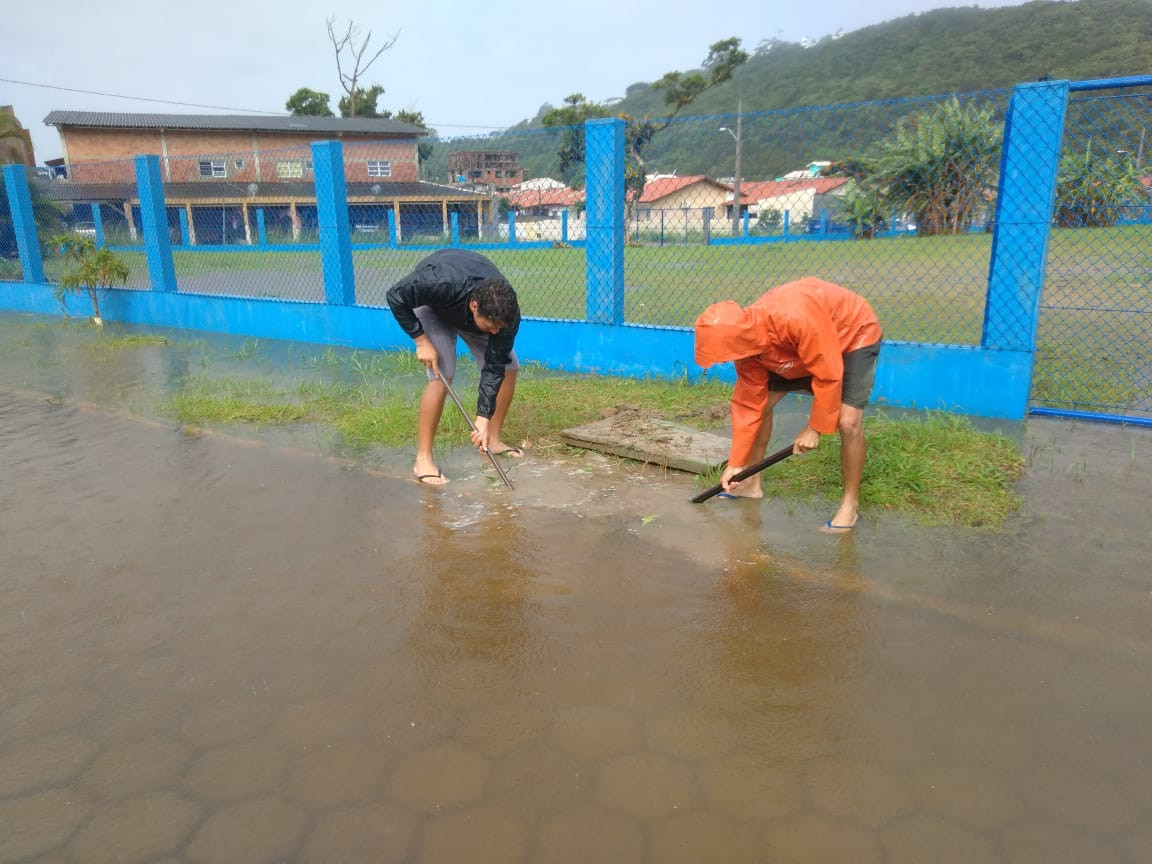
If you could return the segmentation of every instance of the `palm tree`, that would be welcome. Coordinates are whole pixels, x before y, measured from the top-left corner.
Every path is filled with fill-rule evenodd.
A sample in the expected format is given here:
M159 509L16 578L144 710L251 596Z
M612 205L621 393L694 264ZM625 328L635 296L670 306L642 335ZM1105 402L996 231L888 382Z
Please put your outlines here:
M129 274L129 267L121 256L107 248L96 248L93 238L68 235L56 235L49 242L51 253L65 261L65 270L54 290L62 309L66 314L66 299L69 294L88 296L93 307L95 324L103 326L99 305L100 297L116 284L125 285Z
M1001 138L991 110L974 105L962 106L955 97L931 111L916 115L900 123L891 137L881 142L875 157L871 159L869 185L878 190L887 209L914 218L922 235L964 233L986 209L989 192L995 189Z
M33 149L30 134L22 125L16 117L11 106L0 106L0 164L20 164L31 166L35 164Z
M30 133L20 123L10 106L0 106L0 164L17 164L32 167L35 163ZM34 182L29 184L35 222L40 236L60 229L62 222L62 213L60 205L48 198L41 187ZM0 175L0 258L15 258L17 247L15 231L7 200L5 186Z

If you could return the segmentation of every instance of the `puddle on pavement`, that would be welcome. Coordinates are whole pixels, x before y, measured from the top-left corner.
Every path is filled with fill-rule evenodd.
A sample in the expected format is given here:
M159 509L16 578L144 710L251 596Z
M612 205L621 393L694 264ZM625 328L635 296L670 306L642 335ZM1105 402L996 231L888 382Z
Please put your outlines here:
M517 488L504 490L469 450L446 456L454 481L447 489L422 488L408 479L410 452L358 463L310 441L188 433L147 408L193 366L228 375L246 368L240 339L128 349L104 363L77 364L58 327L0 315L0 591L0 862L648 861L1024 862L1147 861L1152 855L1152 785L1141 757L1152 750L1152 585L1145 503L1152 478L1152 437L1134 429L1032 420L1021 443L1032 451L1022 516L1001 536L926 528L875 513L853 534L831 538L815 530L824 514L778 501L691 503L692 479L598 457L529 457L509 466ZM314 351L280 346L276 374Z

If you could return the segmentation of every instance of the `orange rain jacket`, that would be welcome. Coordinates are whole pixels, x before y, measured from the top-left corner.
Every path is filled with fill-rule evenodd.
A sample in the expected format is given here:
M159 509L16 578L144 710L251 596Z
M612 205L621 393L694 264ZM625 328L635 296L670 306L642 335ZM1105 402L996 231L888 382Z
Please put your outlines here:
M821 434L832 434L838 427L843 379L843 354L882 341L882 330L874 312L865 299L841 286L810 276L773 288L746 309L731 300L711 305L698 317L695 326L695 360L703 368L720 362L735 361L737 380L731 400L733 434L729 465L747 466L769 397L769 372L791 379L811 376L814 398L808 425Z

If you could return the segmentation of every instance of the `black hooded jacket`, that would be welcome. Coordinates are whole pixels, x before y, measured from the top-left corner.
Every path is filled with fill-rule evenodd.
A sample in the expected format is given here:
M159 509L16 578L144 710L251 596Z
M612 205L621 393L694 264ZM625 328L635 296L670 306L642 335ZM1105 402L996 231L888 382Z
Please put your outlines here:
M443 249L435 252L423 259L410 274L391 287L386 294L388 305L401 328L414 339L425 332L413 310L421 306L430 306L448 326L470 333L484 334L476 325L469 303L476 284L487 279L505 279L502 273L486 258L478 253L459 249ZM480 377L477 416L490 418L495 408L496 395L503 381L506 365L511 362L511 355L520 320L518 316L496 334L490 334Z

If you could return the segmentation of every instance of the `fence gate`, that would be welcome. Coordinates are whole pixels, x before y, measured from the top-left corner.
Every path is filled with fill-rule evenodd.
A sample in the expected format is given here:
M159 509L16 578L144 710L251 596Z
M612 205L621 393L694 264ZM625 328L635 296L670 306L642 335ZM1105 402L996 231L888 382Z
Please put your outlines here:
M1152 77L1073 83L1070 88L1038 327L1036 357L1030 406L1031 413L1084 417L1152 425Z

